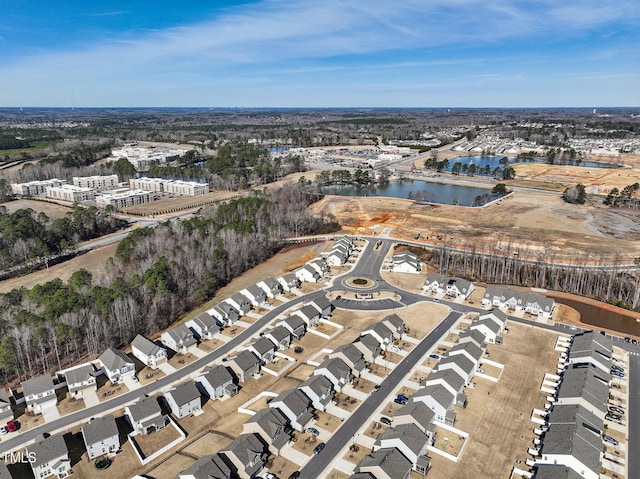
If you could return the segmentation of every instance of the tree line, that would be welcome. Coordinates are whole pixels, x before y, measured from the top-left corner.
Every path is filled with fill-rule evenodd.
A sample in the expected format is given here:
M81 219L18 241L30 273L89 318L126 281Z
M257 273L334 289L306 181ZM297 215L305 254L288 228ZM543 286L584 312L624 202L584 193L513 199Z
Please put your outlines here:
M255 192L247 197L204 208L196 216L182 222L166 222L154 229L144 228L136 229L119 244L114 257L107 260L104 271L94 275L85 270L76 271L66 283L58 279L36 286L30 290L21 288L0 296L0 374L6 379L31 377L43 371L54 371L99 355L108 346L120 347L130 342L138 333L151 334L166 328L183 315L213 297L219 288L249 269L275 254L283 245L284 237L327 232L336 226L332 218L312 215L306 206L320 198L312 186L292 184L272 192Z

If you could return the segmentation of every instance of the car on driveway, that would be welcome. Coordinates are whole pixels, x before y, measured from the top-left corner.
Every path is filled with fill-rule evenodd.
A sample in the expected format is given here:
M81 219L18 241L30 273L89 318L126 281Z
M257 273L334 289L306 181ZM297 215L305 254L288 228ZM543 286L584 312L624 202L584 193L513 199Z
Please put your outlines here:
M607 435L603 435L602 437L603 441L614 445L615 446L619 445L619 443L616 439L612 437Z
M430 353L429 358L437 360L441 359L440 358L440 356L436 354L431 354Z
M323 442L321 443L319 443L313 450L313 454L319 454L324 448L326 444Z
M9 432L5 426L1 426L0 429L0 435L4 435L8 433Z
M319 430L315 428L311 427L308 427L306 430L306 432L315 436L319 436L320 434Z
M264 474L264 479L277 479L277 477L273 474L268 472Z
M605 415L605 419L612 420L621 420L622 418L620 415L611 413L609 413Z
M6 428L8 432L14 432L18 430L19 423L16 421L11 421L7 423Z
M289 477L288 479L298 479L300 476L300 472L298 471L294 471Z
M612 365L611 367L611 371L612 370L618 371L624 373L625 369L617 365Z
M391 426L392 424L392 420L389 418L382 416L384 417L381 417L379 422L386 425Z
M621 415L625 414L625 412L622 408L615 406L609 406L609 410L613 412Z
M620 378L624 378L625 377L624 373L618 372L620 371L612 370L611 373L612 375Z
M639 342L635 339L632 339L631 342L632 344L637 345L638 343Z

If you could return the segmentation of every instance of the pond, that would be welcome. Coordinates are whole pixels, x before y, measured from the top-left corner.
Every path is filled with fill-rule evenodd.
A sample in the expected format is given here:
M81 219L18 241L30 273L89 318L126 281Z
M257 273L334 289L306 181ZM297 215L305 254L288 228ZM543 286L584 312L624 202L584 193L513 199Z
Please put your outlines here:
M407 180L382 184L363 186L348 185L334 186L324 186L321 191L326 194L342 196L366 196L389 197L404 199L412 199L417 201L444 204L451 204L465 206L478 206L496 198L489 189L447 184L434 183L416 180Z
M475 165L476 171L475 175L491 175L493 171L497 167L503 169L505 165L500 163L503 158L507 158L510 165L527 162L538 163L542 163L546 160L540 157L532 159L520 159L513 157L508 157L504 155L496 155L492 156L463 156L449 159L448 167L444 171L451 172L454 164L458 162L462 165L461 174L465 174L470 165ZM589 161L584 161L574 166L579 166L593 168L617 168L621 166L611 163L604 163ZM488 166L490 172L485 172ZM485 171L483 174L478 171Z
M627 315L608 310L605 308L601 308L595 305L566 298L555 297L555 301L575 309L581 314L581 322L589 326L596 328L608 328L619 332L625 334L640 336L640 323L631 314Z

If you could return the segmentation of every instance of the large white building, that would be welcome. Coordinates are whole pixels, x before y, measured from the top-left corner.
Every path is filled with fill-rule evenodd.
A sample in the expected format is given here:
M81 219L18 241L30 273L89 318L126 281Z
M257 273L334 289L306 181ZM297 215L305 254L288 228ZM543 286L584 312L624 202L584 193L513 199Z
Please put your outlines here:
M46 189L49 187L58 187L66 184L66 180L61 180L54 178L53 179L23 183L17 183L11 184L12 192L13 194L23 196L38 196L46 193Z
M155 178L141 177L143 178L129 179L131 189L137 189L154 192L174 194L182 196L197 196L209 193L209 187L208 183L191 182L179 180L170 180L159 178Z
M74 186L75 185L66 185L46 187L46 197L75 203L95 199L95 193L91 188Z
M148 170L151 166L163 165L169 162L179 159L185 152L179 149L170 149L151 147L128 146L123 148L112 151L112 156L116 158L125 158L138 170Z
M104 208L110 204L116 210L123 208L147 203L154 200L154 196L149 191L137 190L131 190L112 194L104 194L96 197L96 203L98 207Z
M110 190L118 187L119 180L117 175L112 175L100 176L78 177L73 177L73 185L79 187L91 188L96 191Z

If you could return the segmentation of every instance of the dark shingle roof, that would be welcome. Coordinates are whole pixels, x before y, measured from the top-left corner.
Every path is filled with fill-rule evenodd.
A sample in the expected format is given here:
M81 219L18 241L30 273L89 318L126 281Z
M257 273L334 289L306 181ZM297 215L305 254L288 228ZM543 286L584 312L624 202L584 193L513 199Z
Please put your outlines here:
M35 443L31 445L27 446L27 451L35 458L31 465L32 467L36 467L56 459L63 456L68 456L67 446L61 434L56 434Z
M247 350L243 350L235 357L229 360L236 363L240 367L242 371L246 371L256 366L260 361L253 352Z
M144 354L148 356L155 356L160 350L164 349L159 346L155 343L142 335L138 334L134 339L131 344L131 346L142 352Z
M386 473L388 477L395 478L404 478L410 473L412 465L410 461L396 448L382 448L363 457L358 466L358 471L371 467L380 467Z
M205 372L204 376L214 389L215 388L219 387L229 382L229 381L233 382L233 376L225 366L219 365L215 367L210 369Z
M23 392L25 397L31 395L36 395L54 389L54 384L52 379L50 375L44 374L46 375L41 375L22 382Z
M167 395L171 395L171 396L178 406L181 406L187 404L196 399L200 399L201 395L194 382L193 381L189 381L176 386L174 389L167 392Z
M134 422L138 422L147 418L151 416L161 415L161 409L156 398L154 397L144 397L134 404L129 406L131 418Z
M113 371L121 369L125 364L133 364L130 358L123 352L119 350L112 348L108 348L99 358L99 360L104 367L109 371Z
M214 454L212 455L202 456L191 466L179 474L177 478L181 478L184 476L192 476L196 479L227 479L231 474L231 470L218 454Z
M110 415L105 415L105 416L94 418L87 424L81 427L82 433L84 438L85 444L90 445L97 443L114 436L118 436L119 433L116 422L114 417Z

